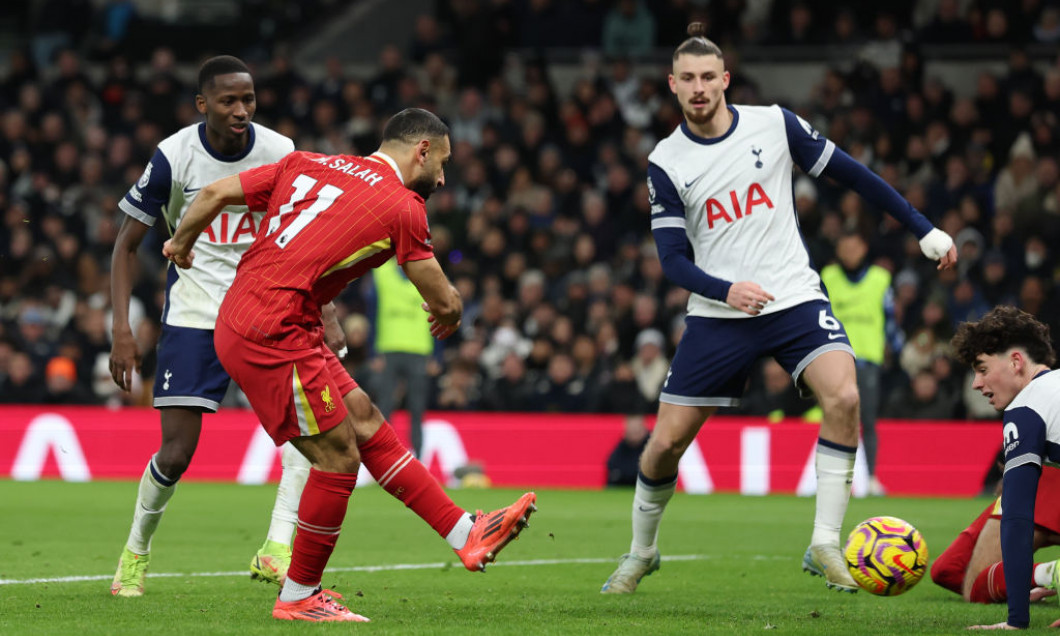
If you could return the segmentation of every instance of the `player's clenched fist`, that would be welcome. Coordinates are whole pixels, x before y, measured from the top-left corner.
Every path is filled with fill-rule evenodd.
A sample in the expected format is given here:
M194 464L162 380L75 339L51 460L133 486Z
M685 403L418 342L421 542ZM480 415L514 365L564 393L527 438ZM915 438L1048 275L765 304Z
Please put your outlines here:
M952 239L947 233L935 227L918 241L924 255L933 260L940 261L937 269L942 270L952 268L957 263L957 252Z
M169 239L164 243L163 250L163 254L165 258L173 262L179 267L183 269L189 269L192 265L194 258L194 251L186 248L182 248L174 244L174 239Z
M752 316L757 316L768 302L775 300L774 296L763 290L758 284L751 281L741 281L731 285L726 300L727 304L739 310Z

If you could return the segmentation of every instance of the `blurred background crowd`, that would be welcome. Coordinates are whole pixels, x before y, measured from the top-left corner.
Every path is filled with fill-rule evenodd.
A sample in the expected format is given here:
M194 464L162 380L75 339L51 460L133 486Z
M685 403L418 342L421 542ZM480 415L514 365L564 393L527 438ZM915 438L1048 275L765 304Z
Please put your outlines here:
M995 413L967 388L966 371L949 359L948 340L958 322L976 318L997 303L1016 304L1060 332L1060 59L1060 4L1043 0L907 0L853 3L840 11L824 0L451 0L409 3L425 10L404 13L408 37L374 47L371 61L357 65L325 51L314 64L298 63L298 47L332 24L381 3L243 1L212 4L233 10L195 31L178 19L182 10L201 10L202 2L163 2L161 15L132 0L50 0L22 3L0 22L0 402L148 404L165 282L161 225L142 251L131 316L144 355L143 382L132 394L119 394L106 366L110 347L109 268L115 236L124 216L117 202L138 178L160 139L200 119L194 107L195 73L203 58L222 53L241 55L256 73L257 121L295 139L297 149L329 153L370 154L388 115L411 105L436 111L451 126L454 155L445 186L427 201L435 252L465 299L465 318L459 335L437 346L431 357L427 404L434 409L652 413L682 326L688 293L666 282L652 242L645 172L648 152L682 120L665 82L672 52L691 19L705 21L733 73L730 104L783 104L889 182L958 243L960 267L940 274L921 254L914 236L837 184L800 175L795 186L798 215L811 259L820 268L834 261L837 239L853 230L866 237L870 260L893 274L894 311L883 375L882 416L909 418L991 418ZM351 351L346 363L360 383L377 393L384 363L375 346L376 288L368 278L353 285L336 301ZM776 364L762 363L740 413L800 416L811 410ZM804 59L816 72L807 97L792 98L752 71ZM987 60L961 85L934 67Z

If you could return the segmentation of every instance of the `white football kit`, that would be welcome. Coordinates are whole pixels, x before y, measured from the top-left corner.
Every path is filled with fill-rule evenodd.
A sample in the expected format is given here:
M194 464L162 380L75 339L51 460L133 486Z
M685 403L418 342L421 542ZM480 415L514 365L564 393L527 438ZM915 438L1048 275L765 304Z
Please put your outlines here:
M1044 461L1060 464L1060 371L1051 371L1039 375L1020 391L1004 411L1003 437L1005 446L1005 472L1031 462L1040 466Z
M238 262L255 237L266 210L251 211L245 206L227 206L196 241L194 266L186 270L168 264L162 332L158 347L158 370L155 377L153 405L157 407L192 407L216 412L231 380L217 358L213 344L213 331L221 302L234 279ZM221 155L208 142L204 123L186 127L162 141L138 182L130 190L118 205L126 214L144 224L153 225L159 216L164 216L170 236L201 188L217 180L251 168L277 162L295 149L290 139L267 128L251 123L247 146L236 156Z
M1002 500L1001 543L1005 576L1008 591L1009 625L1027 627L1029 620L1029 597L1033 567L1035 509L1040 468L1043 462L1060 463L1060 371L1039 372L1013 399L1003 413L1003 439L1005 459Z
M685 123L658 144L649 157L649 191L652 201L651 229L678 228L685 230L694 253L694 264L709 275L732 282L750 279L777 298L764 307L763 314L779 311L812 300L825 300L818 274L813 270L799 232L793 199L792 170L796 162L814 178L825 168L836 146L813 130L807 122L777 106L729 106L735 120L726 135L706 140L691 133ZM751 317L723 302L693 293L688 302L689 315L722 318L747 318Z
M162 141L141 177L120 202L119 207L128 215L147 225L153 225L158 216L164 216L171 234L200 189L205 185L248 169L278 161L295 149L291 139L262 126L250 123L248 144L242 152L233 156L221 155L207 143L205 124L200 123L186 127ZM174 326L213 330L221 301L233 281L240 257L252 242L266 210L248 211L247 206L227 206L196 242L194 267L184 271L169 265L163 323Z

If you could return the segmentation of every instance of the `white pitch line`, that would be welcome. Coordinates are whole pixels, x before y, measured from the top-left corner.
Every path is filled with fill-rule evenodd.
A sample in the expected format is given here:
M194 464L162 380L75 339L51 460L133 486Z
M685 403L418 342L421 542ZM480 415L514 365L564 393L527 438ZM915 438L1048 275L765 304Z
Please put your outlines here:
M433 563L378 565L374 566L328 567L325 571L331 573L346 572L364 572L368 573L390 571L441 569L448 566L455 567L454 562L437 562ZM490 564L488 568L504 567L613 563L616 558L599 558L551 559L511 561ZM0 579L0 585L24 585L46 583L64 583L109 580L114 576L108 574L22 579ZM202 577L248 577L248 570L235 571L180 573L175 572L151 573L145 575L149 578ZM663 561L685 561L708 560L716 557L709 555L673 555L661 557ZM760 560L784 560L790 557L755 555L749 558Z

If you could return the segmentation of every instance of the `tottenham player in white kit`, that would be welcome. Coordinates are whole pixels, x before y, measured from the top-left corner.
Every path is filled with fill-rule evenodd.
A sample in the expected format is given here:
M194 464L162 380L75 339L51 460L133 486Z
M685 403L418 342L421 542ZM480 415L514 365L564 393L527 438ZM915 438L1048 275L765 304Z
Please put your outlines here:
M810 545L803 558L803 570L825 577L828 587L855 593L857 586L846 569L840 549L840 530L848 502L858 439L858 399L853 351L812 267L800 235L792 195L792 170L796 164L813 177L824 174L850 187L916 232L925 255L950 268L957 261L953 242L876 175L866 169L792 113L779 107L728 106L724 93L730 79L719 47L702 36L702 23L691 24L688 39L675 50L669 84L682 109L685 121L650 154L648 172L653 234L667 279L691 291L685 331L662 389L656 426L642 455L633 504L631 549L602 588L603 593L633 593L642 577L659 569L660 557L656 542L662 514L676 487L679 460L704 423L720 406L738 406L749 371L760 356L773 356L803 389L811 389L824 412L816 452L817 496L814 526Z
M111 587L112 594L129 597L142 595L153 535L177 483L194 456L202 426L203 413L216 412L231 380L214 354L213 332L220 303L233 280L238 260L251 243L265 211L250 213L245 206L232 206L219 216L199 242L200 255L193 270L168 269L153 405L160 411L162 441L141 479L130 533ZM123 390L130 390L133 370L140 367L140 355L128 318L135 253L151 226L162 215L171 234L200 188L220 178L280 160L294 149L291 139L251 122L255 109L255 91L248 67L236 57L221 56L208 59L199 71L196 105L206 121L186 127L162 141L141 177L118 205L127 216L121 227L112 258L113 345L110 363L113 379ZM286 572L300 495L308 474L309 462L288 444L282 455L284 467L267 541L251 563L252 575L277 582Z
M1003 412L1003 435L1005 459L1002 492L1001 542L1004 577L1007 587L1008 621L990 625L978 625L973 629L1022 629L1029 626L1029 598L1032 585L1057 589L1060 578L1060 568L1053 567L1050 581L1037 581L1033 565L1036 496L1043 462L1060 463L1060 371L1050 370L1057 360L1051 345L1049 328L1029 314L1014 307L1000 306L989 312L980 321L960 324L952 342L956 358L973 369L974 375L972 387L987 397L994 408ZM1060 619L1051 626L1060 626Z

